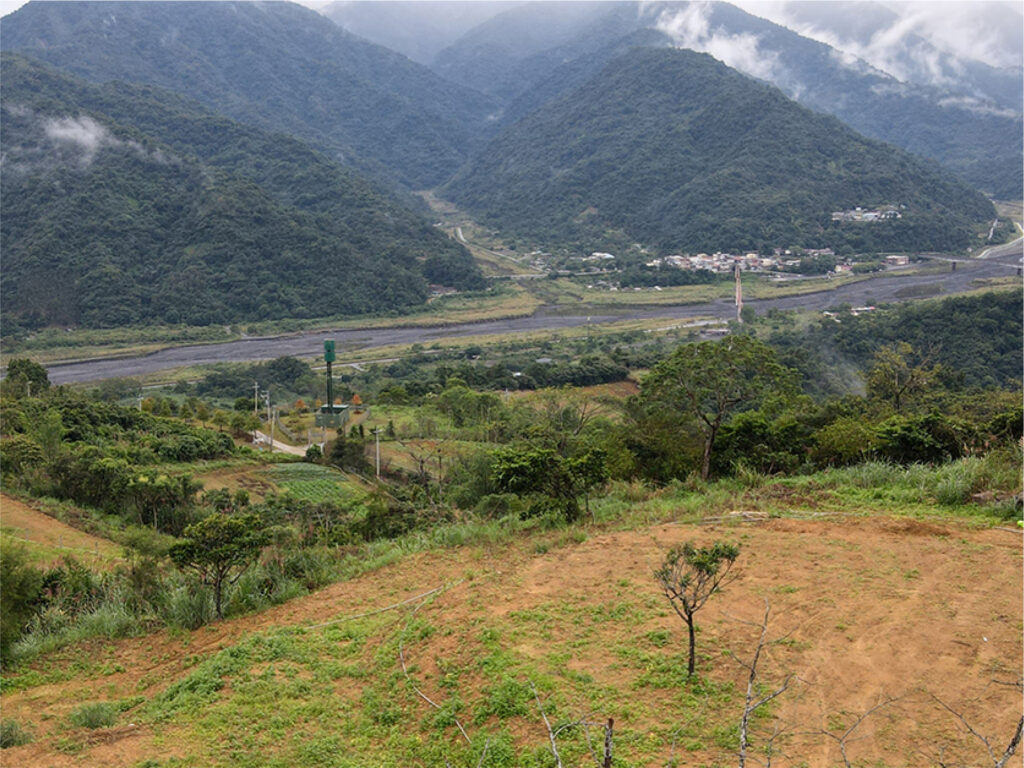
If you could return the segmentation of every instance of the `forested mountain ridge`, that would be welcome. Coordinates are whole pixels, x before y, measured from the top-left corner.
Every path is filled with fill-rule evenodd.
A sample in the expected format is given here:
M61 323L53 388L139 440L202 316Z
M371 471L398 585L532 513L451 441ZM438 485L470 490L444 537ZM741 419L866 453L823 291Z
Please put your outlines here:
M495 107L488 97L449 82L403 56L348 33L315 12L294 3L207 2L201 3L153 2L32 2L4 18L2 49L25 53L69 72L97 82L120 79L155 85L182 93L233 119L301 137L358 168L375 170L413 188L429 187L445 180L462 161Z
M859 250L912 249L943 250L964 248L970 241L972 227L995 214L989 202L948 173L897 148L863 138L833 119L800 107L777 90L728 68L706 55L674 49L637 49L615 60L582 87L532 113L499 136L446 187L446 194L490 223L530 237L588 242L610 230L619 230L626 239L663 249L705 250L793 245L847 247ZM867 226L841 226L830 221L830 211L887 204L901 206L900 218Z
M463 248L347 170L297 140L239 124L159 88L118 83L95 85L58 73L18 56L4 54L0 63L2 78L2 245L4 256L2 298L7 321L38 325L54 323L108 326L152 322L184 322L195 324L384 311L422 303L430 281L466 288L482 286L479 272Z
M710 53L726 64L771 83L805 106L834 115L860 133L939 161L984 192L1016 199L1024 180L1019 159L1024 150L1020 110L975 94L974 82L965 73L963 82L947 80L941 88L903 82L844 52L722 2L696 3L675 2L625 3L527 3L504 12L473 29L436 56L433 68L446 77L504 99L506 118L515 120L579 84L581 72L593 77L603 66L624 37L644 32L648 45L666 45ZM1003 72L996 96L1006 91L1005 79L1021 87L1020 68ZM847 24L857 14L847 11Z

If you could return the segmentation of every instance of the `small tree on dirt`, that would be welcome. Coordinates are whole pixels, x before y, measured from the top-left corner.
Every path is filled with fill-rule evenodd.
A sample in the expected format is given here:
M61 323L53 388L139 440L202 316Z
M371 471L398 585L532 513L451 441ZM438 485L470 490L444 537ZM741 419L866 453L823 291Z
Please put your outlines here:
M710 597L731 580L729 573L739 554L739 546L722 542L715 542L707 547L696 547L691 541L670 550L655 575L674 610L687 625L689 638L688 675L692 677L695 671L695 615L704 605Z
M173 545L169 553L173 562L182 570L190 569L197 572L202 582L211 585L214 591L217 618L223 618L222 599L224 583L234 584L256 558L261 550L268 542L269 534L256 514L232 515L215 514L187 527L184 531L184 540Z

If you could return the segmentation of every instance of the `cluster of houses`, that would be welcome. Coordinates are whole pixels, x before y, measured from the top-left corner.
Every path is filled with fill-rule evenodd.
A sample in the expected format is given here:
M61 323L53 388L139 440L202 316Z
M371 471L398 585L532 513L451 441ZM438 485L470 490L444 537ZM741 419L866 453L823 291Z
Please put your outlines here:
M884 206L880 208L868 210L860 207L851 210L839 211L833 211L830 219L834 222L855 222L866 223L898 219L903 217L896 206Z
M738 264L741 271L762 272L796 268L800 266L801 258L827 256L834 256L833 250L829 248L822 249L804 249L799 257L789 250L775 249L772 256L766 256L755 253L735 254L723 252L716 252L712 254L700 253L693 255L671 255L645 262L647 267L670 267L687 270L698 270L702 269L717 273L732 273Z

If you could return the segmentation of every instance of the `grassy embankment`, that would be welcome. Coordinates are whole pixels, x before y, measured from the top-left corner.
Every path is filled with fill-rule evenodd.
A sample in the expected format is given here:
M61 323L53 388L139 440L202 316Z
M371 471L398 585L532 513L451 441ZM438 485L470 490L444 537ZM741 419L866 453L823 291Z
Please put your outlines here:
M981 764L985 751L933 697L949 703L1001 749L1011 736L1019 695L990 683L1020 676L1021 640L1020 534L1000 527L1009 507L969 502L973 490L1019 487L1019 456L996 454L933 468L873 464L782 480L749 474L709 484L683 483L660 489L618 483L593 504L594 519L577 527L549 527L537 520L467 520L346 551L348 580L259 614L244 615L197 630L81 643L5 673L5 713L35 740L6 754L16 765L233 766L477 765L494 766L553 765L547 733L530 685L534 685L552 727L615 718L616 765L712 765L734 753L747 673L737 662L752 656L764 605L770 603L769 643L759 669L763 693L774 690L791 674L790 688L753 724L754 744L761 750L777 722L788 726L777 742L795 765L831 765L840 759L837 738L883 697L899 697L868 717L845 745L856 763L910 766L921 751L938 749L968 764ZM689 539L740 543L739 578L698 616L698 678L685 678L685 633L651 576L667 546ZM580 726L559 731L558 748L566 765L588 761L588 733ZM102 707L107 715L92 721L83 715ZM591 726L589 737L600 743L600 726Z

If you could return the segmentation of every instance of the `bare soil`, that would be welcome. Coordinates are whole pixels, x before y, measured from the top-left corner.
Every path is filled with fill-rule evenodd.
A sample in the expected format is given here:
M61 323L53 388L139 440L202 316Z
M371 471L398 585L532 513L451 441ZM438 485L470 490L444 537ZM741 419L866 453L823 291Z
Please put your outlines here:
M984 747L933 696L961 712L1001 755L1021 714L1019 691L997 683L1020 680L1022 649L1021 536L1018 532L903 519L775 519L716 526L662 525L635 531L592 531L589 539L576 545L559 533L500 547L469 547L407 557L396 564L259 614L226 621L192 632L96 643L89 653L125 671L29 688L4 696L4 714L30 726L35 742L3 751L3 764L14 766L131 766L148 757L183 756L203 765L204 744L186 724L163 726L160 733L145 725L96 734L80 753L67 756L56 749L65 715L82 701L156 695L208 656L250 634L283 625L310 625L381 608L447 583L456 585L424 605L417 615L441 630L405 648L426 695L444 701L443 668L461 670L462 696L478 694L474 661L487 653L480 640L480 626L501 627L508 653L543 667L552 649L570 649L566 668L637 697L636 715L616 726L654 733L680 718L676 691L637 687L641 671L623 662L621 649L632 645L668 655L683 653L685 633L651 578L667 547L685 541L731 540L741 544L738 578L698 614L705 676L745 689L745 671L727 656L750 657L759 629L766 604L770 604L769 636L776 640L760 664L762 681L770 688L793 676L774 713L787 730L779 765L832 766L842 762L835 737L886 696L898 699L864 720L847 746L854 764L897 766L934 765L941 744L947 757L971 765L991 764ZM545 745L548 736L538 718L510 721L509 728L524 744ZM650 765L665 765L672 755L684 765L702 765L713 753L664 746ZM599 609L623 606L633 620L600 620ZM73 664L81 650L46 660L47 669ZM667 630L672 642L664 647L645 645L644 637ZM548 612L551 624L544 630L523 617L529 612ZM359 681L349 681L336 695L359 698Z

